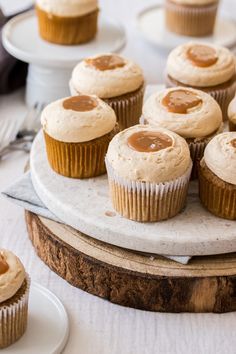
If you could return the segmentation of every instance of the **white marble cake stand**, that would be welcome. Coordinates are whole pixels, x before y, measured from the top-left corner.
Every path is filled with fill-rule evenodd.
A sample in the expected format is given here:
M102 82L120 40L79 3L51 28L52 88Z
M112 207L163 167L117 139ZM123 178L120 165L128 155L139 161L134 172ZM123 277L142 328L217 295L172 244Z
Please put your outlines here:
M42 132L40 132L36 138L32 148L30 161L32 181L37 194L47 207L63 222L82 232L99 240L115 245L132 250L167 255L184 256L222 254L236 251L236 222L222 219L213 216L200 205L195 184L191 186L186 210L174 218L158 223L138 223L123 218L114 212L108 194L108 184L106 175L93 179L79 180L66 178L53 172L48 164Z

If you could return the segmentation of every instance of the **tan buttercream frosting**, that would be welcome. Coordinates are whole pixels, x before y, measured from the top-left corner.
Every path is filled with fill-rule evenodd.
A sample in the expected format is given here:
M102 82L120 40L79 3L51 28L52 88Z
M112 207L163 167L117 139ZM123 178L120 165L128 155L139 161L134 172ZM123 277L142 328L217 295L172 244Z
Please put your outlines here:
M226 132L216 136L210 141L205 150L204 155L204 159L207 166L213 173L225 182L230 183L236 185L236 132Z
M69 97L58 100L48 105L43 111L41 117L41 122L44 130L48 135L57 140L64 142L76 143L89 141L100 137L107 134L112 131L116 124L116 115L112 108L99 98L95 96L79 95L81 96Z
M26 275L24 267L18 257L8 250L0 249L0 304L5 301L9 299L15 295L22 285Z
M81 62L74 68L70 82L70 90L73 95L79 93L95 95L101 98L110 98L119 96L136 91L138 89L143 85L144 81L143 73L140 67L132 61L117 55L108 53L94 56ZM107 69L104 70L104 66L98 65L100 58L106 62L114 65L107 65Z
M213 3L217 3L219 1L217 0L171 0L172 2L183 5L193 5L197 6L213 4Z
M63 17L72 17L85 15L96 10L98 7L98 0L36 0L36 4L43 10L50 14Z
M202 91L184 87L178 87L174 88L162 90L153 94L145 103L143 109L143 115L145 123L162 127L170 130L180 135L185 138L202 138L207 136L218 130L222 123L222 112L217 102L208 94ZM173 112L174 107L171 112L163 102L167 95L175 97L176 111L180 110L178 105L185 108L183 105L189 103L195 97L196 101L196 105L188 109L186 107L186 113L179 113ZM187 97L189 93L190 99ZM180 95L184 93L183 97Z
M126 180L133 181L141 181L157 183L162 183L174 180L182 176L187 172L191 165L191 160L188 146L185 140L173 132L166 129L153 127L142 125L136 125L121 132L114 137L110 143L106 157L107 161L118 175ZM141 140L141 147L145 146L145 151L139 150L140 142L137 146L137 137L134 136L138 133L144 133L150 135L150 141L154 141L147 147L146 138L144 135L144 144ZM161 135L157 142L155 139L155 135ZM134 143L130 146L130 140L134 139ZM152 151L152 145L154 145L154 151ZM156 146L160 147L156 150Z
M236 71L235 64L235 60L233 54L226 48L218 46L201 43L190 42L186 44L176 47L169 55L167 62L167 74L174 79L186 85L200 87L209 87L217 85L224 83L228 81L235 75ZM208 47L214 51L217 58L216 62L212 65L206 66L199 66L190 59L189 55L189 51L196 46L199 46L199 48Z
M228 108L228 114L229 120L235 124L236 124L236 95L233 100L231 102Z

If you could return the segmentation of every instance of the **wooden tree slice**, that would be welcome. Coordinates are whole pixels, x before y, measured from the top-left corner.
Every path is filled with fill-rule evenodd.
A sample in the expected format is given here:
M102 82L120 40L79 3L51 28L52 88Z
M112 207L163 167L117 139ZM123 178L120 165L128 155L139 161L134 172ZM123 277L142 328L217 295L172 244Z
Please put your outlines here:
M167 312L211 312L222 313L236 310L236 253L224 255L193 258L188 265L182 265L159 256L147 255L119 248L94 239L79 232L69 227L38 216L26 211L26 220L29 236L38 255L52 270L71 284L91 294L96 295L117 304L144 310Z

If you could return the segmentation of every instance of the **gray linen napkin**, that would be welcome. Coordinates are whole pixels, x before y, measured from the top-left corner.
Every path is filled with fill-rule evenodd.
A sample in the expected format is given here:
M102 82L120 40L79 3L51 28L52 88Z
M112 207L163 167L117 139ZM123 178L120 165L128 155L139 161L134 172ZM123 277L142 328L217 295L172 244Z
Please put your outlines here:
M42 202L39 198L35 191L32 183L31 178L30 172L27 172L11 186L2 192L2 195L6 197L9 200L25 209L43 217L53 220L57 222L61 222ZM190 256L163 256L167 258L175 261L182 264L187 264L191 258Z

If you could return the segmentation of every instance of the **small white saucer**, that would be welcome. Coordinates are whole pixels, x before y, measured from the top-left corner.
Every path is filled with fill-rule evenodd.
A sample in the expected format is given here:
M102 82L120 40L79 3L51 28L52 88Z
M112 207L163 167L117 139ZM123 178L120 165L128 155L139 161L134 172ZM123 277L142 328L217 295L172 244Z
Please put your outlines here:
M230 48L234 47L236 44L236 25L233 21L226 19L217 19L214 32L212 36L202 37L195 37L181 36L170 32L166 29L165 22L165 15L163 7L157 5L146 9L139 13L137 17L137 22L138 28L142 35L144 39L161 49L168 51L172 50L173 48L186 42L193 41L209 42L224 46Z
M68 317L64 307L57 297L51 292L49 290L38 284L33 282L30 289L29 312L27 331L21 339L1 352L5 354L60 354L66 345L69 333L69 326Z

